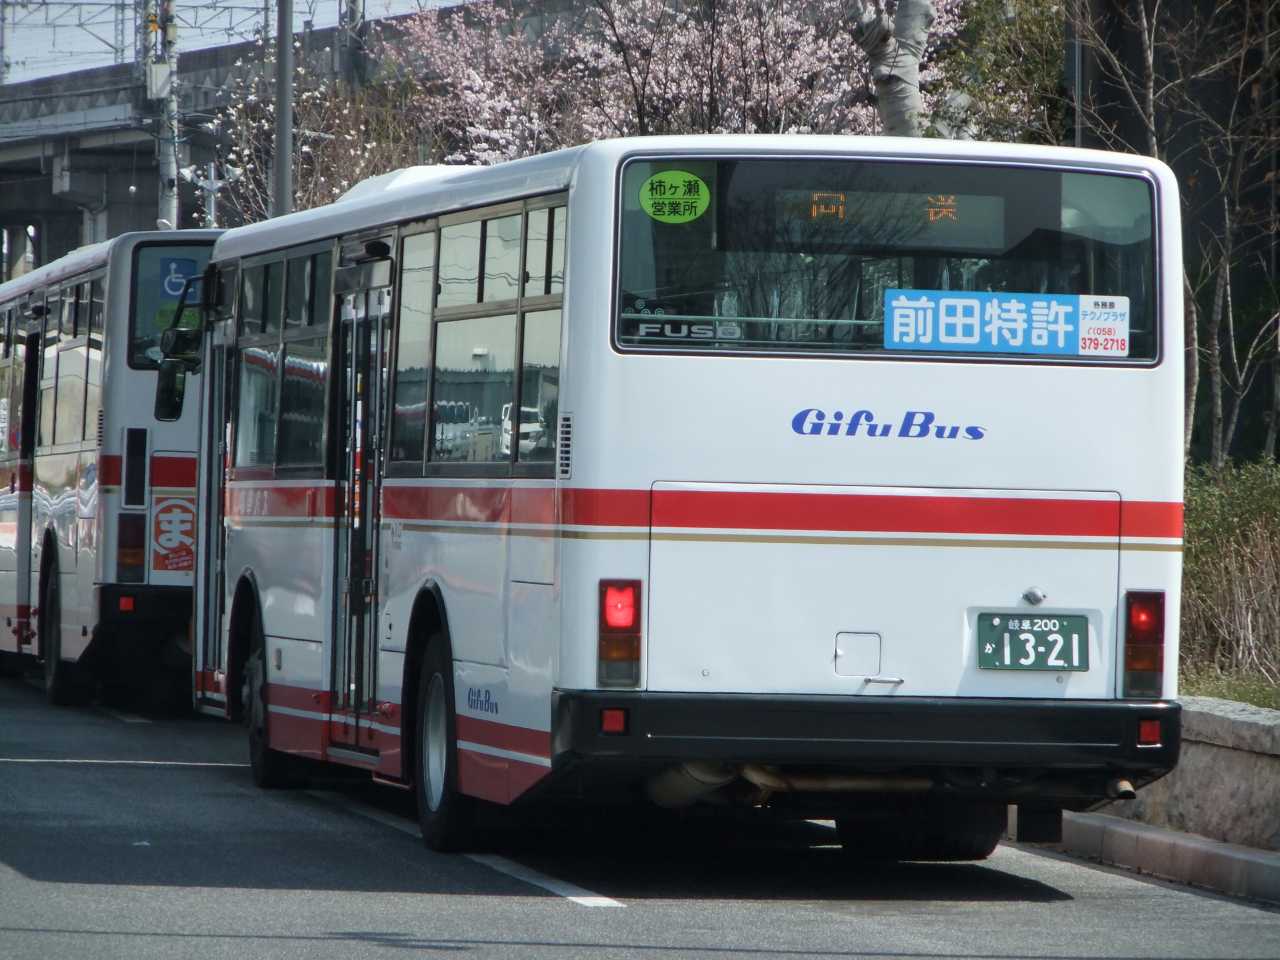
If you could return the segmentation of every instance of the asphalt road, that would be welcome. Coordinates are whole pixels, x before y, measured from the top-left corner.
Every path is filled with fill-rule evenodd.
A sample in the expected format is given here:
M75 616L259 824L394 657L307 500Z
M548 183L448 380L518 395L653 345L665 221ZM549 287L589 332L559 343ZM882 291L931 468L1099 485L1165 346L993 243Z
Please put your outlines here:
M339 780L292 792L260 792L250 782L241 730L213 719L140 717L99 707L49 708L38 691L15 680L0 680L0 959L9 960L80 958L296 958L505 957L932 958L1280 958L1280 912L1083 863L1040 849L1003 846L985 864L910 864L858 870L845 862L829 828L693 824L677 830L665 821L572 815L509 826L495 833L485 852L468 856L431 854L418 841L406 794Z

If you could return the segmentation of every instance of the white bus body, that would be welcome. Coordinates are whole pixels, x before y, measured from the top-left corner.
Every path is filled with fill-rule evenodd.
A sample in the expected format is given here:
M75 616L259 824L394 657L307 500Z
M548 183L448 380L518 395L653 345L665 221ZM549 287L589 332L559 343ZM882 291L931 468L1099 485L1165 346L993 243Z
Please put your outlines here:
M350 764L417 789L428 843L461 843L469 803L640 790L668 807L710 798L838 817L851 845L861 818L911 810L972 843L898 846L919 855L982 855L1005 801L1051 811L1129 792L1172 768L1180 744L1176 681L1182 506L1182 320L1177 187L1167 167L1145 158L1065 149L923 140L697 137L604 142L486 169L424 171L376 182L334 205L227 232L212 257L224 290L207 338L202 504L226 516L201 544L200 641L206 707L247 719L258 779L284 781L290 755ZM546 427L510 443L512 411Z
M185 687L190 678L189 622L194 571L196 411L176 423L158 423L152 412L161 327L167 324L187 279L203 272L217 231L132 233L81 249L0 286L0 317L5 318L7 375L0 372L0 402L12 426L5 443L11 473L0 531L0 606L6 619L0 650L15 657L37 657L43 661L47 693L59 703L81 698L91 692L90 678L125 684L150 675Z

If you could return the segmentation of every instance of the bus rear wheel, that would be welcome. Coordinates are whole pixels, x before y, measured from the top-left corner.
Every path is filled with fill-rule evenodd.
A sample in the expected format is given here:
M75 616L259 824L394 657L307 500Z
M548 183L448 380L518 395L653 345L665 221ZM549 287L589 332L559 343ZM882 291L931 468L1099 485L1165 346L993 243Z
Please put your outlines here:
M44 585L39 617L40 649L44 659L43 672L45 693L49 703L57 705L77 705L87 701L90 693L90 688L80 675L76 665L64 661L61 656L60 590L57 566L48 571Z
M427 848L443 852L463 849L471 838L475 809L474 800L458 792L456 720L452 665L448 641L441 633L430 638L421 669L417 704L419 708L416 727L415 790L421 833Z
M836 819L837 833L846 854L858 860L875 861L929 861L948 862L984 860L993 852L1006 829L1007 809L1004 803L946 798L923 797L902 804L891 816L868 816L856 813Z

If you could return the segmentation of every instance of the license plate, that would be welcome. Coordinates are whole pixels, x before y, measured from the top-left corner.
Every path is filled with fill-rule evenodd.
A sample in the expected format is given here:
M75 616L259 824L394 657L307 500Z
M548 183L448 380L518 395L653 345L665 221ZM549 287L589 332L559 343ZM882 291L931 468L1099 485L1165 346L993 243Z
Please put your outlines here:
M1045 614L1032 617L999 613L981 613L977 619L978 665L983 669L1057 671L1088 671L1088 620L1086 616Z

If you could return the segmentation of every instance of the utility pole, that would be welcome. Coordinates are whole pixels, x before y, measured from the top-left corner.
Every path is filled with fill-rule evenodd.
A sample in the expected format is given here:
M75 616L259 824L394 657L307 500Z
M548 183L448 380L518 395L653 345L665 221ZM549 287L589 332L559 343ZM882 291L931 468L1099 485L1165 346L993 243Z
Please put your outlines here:
M148 99L160 102L161 123L157 135L159 185L157 226L168 229L179 228L178 183L178 103L176 79L177 67L177 25L172 0L159 0L159 9L154 5L157 0L147 0L146 20L148 35L148 48L145 63Z
M293 84L294 62L292 19L293 21L293 0L277 0L277 58L274 151L273 161L271 210L272 216L280 216L292 212L293 200L292 164L293 160Z

